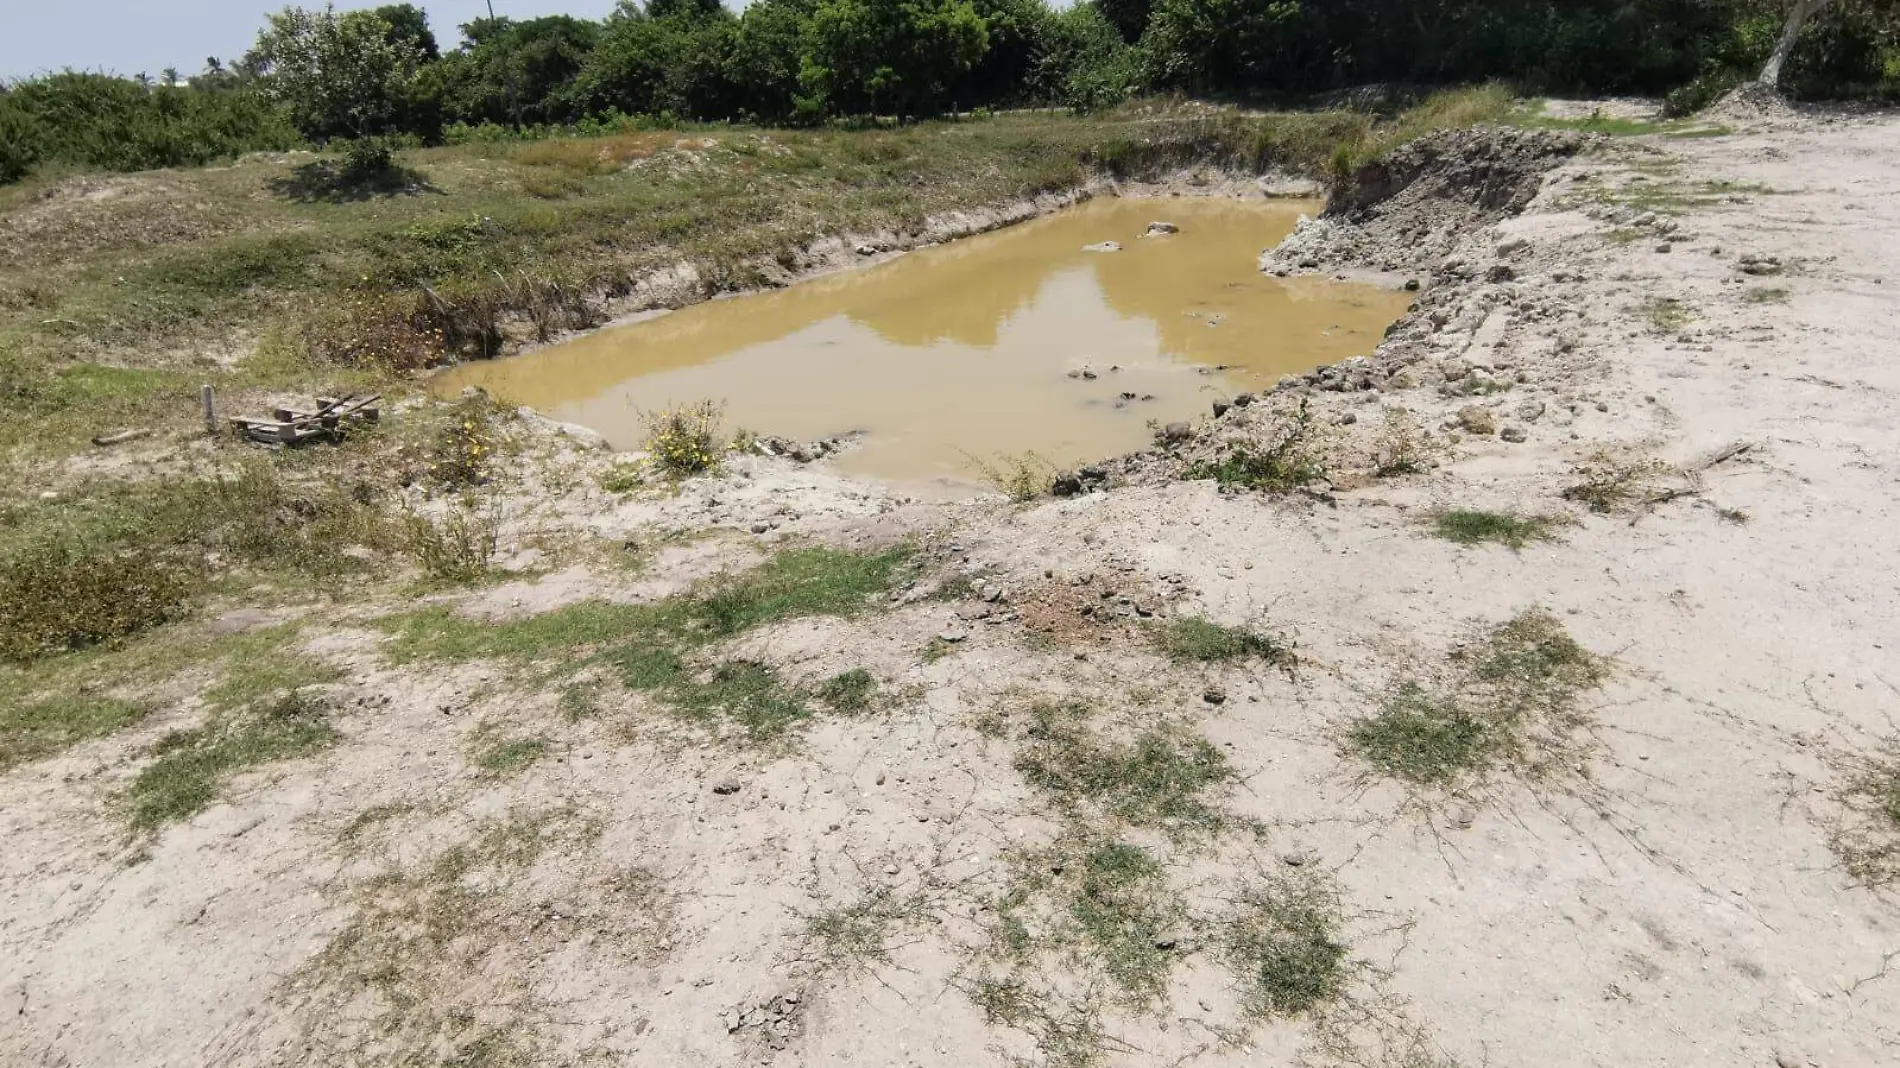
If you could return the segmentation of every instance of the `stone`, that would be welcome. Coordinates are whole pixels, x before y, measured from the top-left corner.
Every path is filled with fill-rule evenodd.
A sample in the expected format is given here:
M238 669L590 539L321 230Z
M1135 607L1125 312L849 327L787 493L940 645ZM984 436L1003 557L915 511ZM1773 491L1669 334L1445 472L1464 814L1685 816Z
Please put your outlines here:
M764 522L756 522L750 525L750 531L754 534L762 534L767 533L771 528L771 524Z
M1522 427L1512 426L1505 426L1499 433L1500 439L1512 443L1521 443L1526 441L1528 436L1526 431Z
M1807 1063L1805 1059L1790 1051L1780 1051L1775 1054L1775 1062L1778 1068L1806 1068Z
M1299 848L1283 854L1281 858L1282 862L1291 867L1305 867L1317 862L1318 858L1316 851L1308 848Z
M1224 703L1228 697L1223 690L1217 687L1210 687L1204 692L1203 697L1208 704L1217 705Z
M1212 405L1212 413L1215 418L1223 417L1232 407L1228 402L1216 401Z
M1479 435L1492 435L1497 433L1497 422L1494 413L1489 409L1480 405L1469 405L1460 409L1457 414L1457 424L1469 433Z
M1461 802L1452 805L1446 812L1447 823L1456 829L1468 829L1472 827L1476 818L1476 810L1469 804Z
M1176 928L1165 930L1156 936L1153 944L1156 949L1166 951L1173 950L1186 951L1192 948L1193 938L1191 931Z
M1347 426L1355 424L1358 418L1355 412L1347 412L1340 415L1336 420L1337 425Z
M1164 442L1173 443L1185 442L1192 437L1192 431L1190 425L1185 422L1176 421L1166 424L1161 431Z
M1179 232L1179 227L1171 222L1161 221L1153 221L1148 224L1145 236L1152 237L1175 234Z
M1486 281L1493 283L1497 283L1513 281L1516 277L1516 270L1509 265L1500 263L1492 265L1486 272Z
M1534 423L1546 412L1546 404L1542 401L1533 399L1521 403L1516 410L1516 415L1521 421Z
M1673 246L1670 242L1661 242L1654 246L1654 252L1661 254L1666 254L1672 252Z
M1472 363L1458 356L1440 361L1438 367L1440 372L1448 382L1457 381L1469 375L1472 370Z
M960 643L967 639L969 632L963 627L951 627L939 633L938 639L947 643Z
M1418 292L1422 287L1420 280L1415 278L1411 278L1406 280L1403 286L1404 291L1409 292Z
M1082 251L1086 252L1105 253L1119 252L1123 247L1116 241L1106 241L1100 243L1084 246Z
M1526 249L1530 247L1530 240L1521 236L1515 236L1498 243L1495 250L1498 256L1505 257Z
M723 780L712 787L712 791L715 795L728 796L735 794L742 789L742 784L735 780Z
M862 257L868 257L876 254L878 250L874 247L868 244L858 244L855 249L856 254Z
M1054 496L1061 497L1071 497L1081 495L1084 491L1081 479L1075 473L1066 473L1057 476L1052 482L1051 491Z

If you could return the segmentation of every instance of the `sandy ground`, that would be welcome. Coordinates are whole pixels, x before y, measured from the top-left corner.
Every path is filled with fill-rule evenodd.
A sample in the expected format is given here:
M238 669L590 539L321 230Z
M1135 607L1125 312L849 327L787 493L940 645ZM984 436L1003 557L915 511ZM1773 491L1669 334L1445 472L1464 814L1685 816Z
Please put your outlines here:
M0 1063L53 1066L408 1064L879 1065L1063 1064L1064 1012L1099 1029L1092 1055L1105 1064L1632 1065L1872 1068L1900 1060L1900 899L1850 878L1832 848L1846 769L1900 734L1900 541L1894 540L1900 371L1893 325L1900 274L1900 118L1808 115L1705 139L1606 142L1552 171L1525 213L1462 237L1449 262L1394 264L1425 280L1418 314L1387 343L1384 387L1311 396L1349 450L1401 407L1443 448L1435 471L1396 479L1338 478L1325 500L1220 494L1211 482L1160 478L1022 509L996 501L920 503L895 490L763 458L668 497L613 498L590 480L610 459L579 436L559 439L516 485L510 544L575 529L611 542L712 525L726 533L660 549L642 573L579 564L457 598L461 611L511 619L590 598L649 600L807 537L848 547L918 538L933 568L979 574L1001 592L995 603L902 597L874 616L796 621L741 636L736 651L808 679L866 666L900 699L876 718L816 720L790 748L750 749L713 741L630 699L610 715L566 721L555 694L490 665L395 669L360 619L312 633L305 648L347 668L339 748L242 777L216 806L148 841L128 841L115 799L162 731L191 722L193 707L0 778ZM1084 962L1044 967L1051 1016L988 1021L976 1002L1011 857L1058 840L1064 819L1015 769L1020 742L983 726L1048 697L1089 699L1123 722L1186 722L1221 749L1240 777L1222 803L1260 831L1187 848L1130 830L1170 859L1171 887L1197 915L1217 915L1248 879L1293 867L1337 878L1354 969L1347 1011L1251 1024L1217 951L1184 947L1159 1006L1137 1011L1093 998ZM1594 725L1564 766L1447 796L1415 796L1354 766L1339 739L1402 671L1530 605L1549 609L1584 646L1615 661L1611 682L1586 697ZM1305 667L1179 667L1076 604L1122 597L1131 609L1260 626L1296 636ZM1561 498L1579 463L1602 448L1666 462L1657 501L1599 516ZM1420 517L1441 506L1508 508L1572 518L1553 543L1465 548L1426 535ZM838 963L813 944L811 917L865 899L905 903L868 958ZM486 721L552 738L550 755L512 779L470 767L469 734ZM1260 403L1198 428L1202 443L1245 432ZM433 863L459 846L475 858L444 881ZM960 637L948 656L919 656L944 633ZM1511 387L1460 395L1476 376Z

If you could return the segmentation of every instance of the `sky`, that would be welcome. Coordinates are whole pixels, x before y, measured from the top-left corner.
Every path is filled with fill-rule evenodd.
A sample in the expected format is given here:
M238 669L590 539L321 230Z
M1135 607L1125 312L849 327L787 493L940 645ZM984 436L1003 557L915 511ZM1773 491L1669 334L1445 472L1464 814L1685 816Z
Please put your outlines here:
M250 49L267 13L281 10L289 0L0 0L0 78L13 79L70 68L133 75L143 72L156 77L168 66L187 74L199 72L208 56L231 59ZM493 0L495 15L523 18L560 13L599 19L613 8L615 0ZM422 0L432 28L445 50L459 40L456 27L487 12L485 0ZM340 0L338 9L378 5L367 0ZM318 6L322 0L302 0L303 6Z

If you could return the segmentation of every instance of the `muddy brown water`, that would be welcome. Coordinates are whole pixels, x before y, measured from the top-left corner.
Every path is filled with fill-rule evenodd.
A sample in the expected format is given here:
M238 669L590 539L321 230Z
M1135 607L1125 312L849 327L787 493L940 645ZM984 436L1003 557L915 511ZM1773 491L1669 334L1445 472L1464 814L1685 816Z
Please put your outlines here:
M477 384L499 399L599 431L618 449L638 449L645 435L642 412L709 398L725 402L728 425L803 440L861 431L862 443L835 461L846 472L890 480L971 479L981 459L1032 452L1060 466L1138 450L1152 438L1150 423L1190 419L1223 396L1267 387L1282 376L1371 351L1408 302L1403 293L1315 278L1279 279L1257 271L1258 254L1284 237L1314 202L1103 198L1019 225L774 291L718 300L588 335L522 356L455 367L436 380L443 395ZM1155 219L1175 223L1180 232L1150 239L1143 232ZM1120 252L1085 251L1084 246L1111 241Z

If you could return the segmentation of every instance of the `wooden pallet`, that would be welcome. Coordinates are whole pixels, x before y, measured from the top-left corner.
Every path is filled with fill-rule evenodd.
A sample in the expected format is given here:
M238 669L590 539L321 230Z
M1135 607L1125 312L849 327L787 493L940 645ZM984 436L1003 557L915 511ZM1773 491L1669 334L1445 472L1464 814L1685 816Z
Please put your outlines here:
M294 446L316 440L341 440L352 426L377 423L381 413L374 405L380 396L370 395L363 397L346 396L341 398L317 397L315 409L282 407L273 409L271 417L233 417L230 422L240 435L256 443L277 446Z

